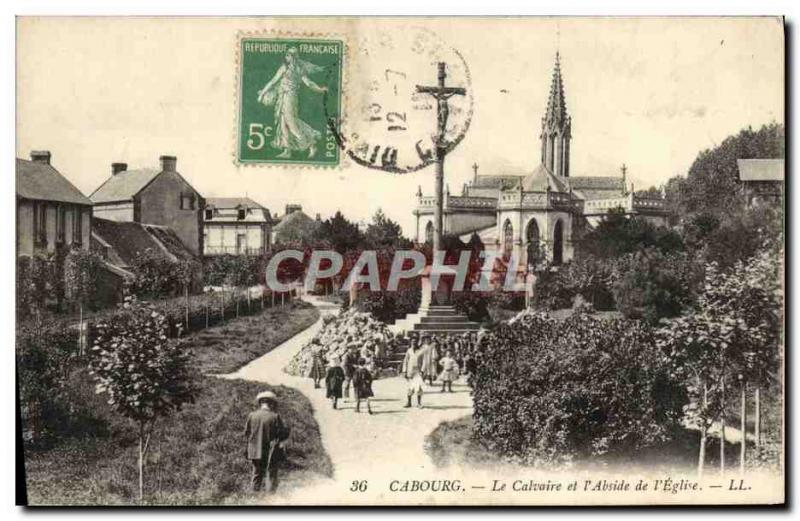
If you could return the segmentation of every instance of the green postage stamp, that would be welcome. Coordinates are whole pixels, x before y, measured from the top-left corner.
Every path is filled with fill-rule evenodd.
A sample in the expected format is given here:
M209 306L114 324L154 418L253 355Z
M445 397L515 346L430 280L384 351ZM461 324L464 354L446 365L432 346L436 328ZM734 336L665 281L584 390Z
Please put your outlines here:
M335 133L340 121L344 46L342 41L326 39L307 39L276 37L244 37L240 39L239 102L237 158L240 163L301 164L321 166L338 166L340 156Z

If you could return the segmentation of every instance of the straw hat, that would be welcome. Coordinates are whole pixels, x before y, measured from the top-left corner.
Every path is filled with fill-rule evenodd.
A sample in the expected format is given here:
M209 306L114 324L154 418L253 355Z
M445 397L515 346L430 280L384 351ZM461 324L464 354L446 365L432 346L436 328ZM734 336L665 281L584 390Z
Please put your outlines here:
M257 403L263 401L261 400L266 400L277 401L277 395L271 391L263 391L258 394L256 398Z

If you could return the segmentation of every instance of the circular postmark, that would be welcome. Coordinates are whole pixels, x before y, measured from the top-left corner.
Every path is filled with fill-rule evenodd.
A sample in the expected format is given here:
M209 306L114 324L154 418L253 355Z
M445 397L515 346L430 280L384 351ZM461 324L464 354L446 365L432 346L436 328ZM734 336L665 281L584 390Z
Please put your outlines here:
M462 141L470 125L473 112L473 100L470 71L462 55L430 30L414 26L398 28L394 26L390 32L381 27L360 36L355 43L348 67L347 111L340 121L329 115L328 123L341 150L354 162L365 167L395 173L415 172L437 161L438 155L448 153Z

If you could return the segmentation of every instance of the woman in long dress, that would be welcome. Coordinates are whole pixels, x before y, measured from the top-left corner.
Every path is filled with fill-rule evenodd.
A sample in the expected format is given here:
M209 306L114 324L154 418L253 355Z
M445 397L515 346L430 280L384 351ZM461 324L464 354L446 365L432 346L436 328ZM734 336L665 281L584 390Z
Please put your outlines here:
M275 105L274 115L275 129L275 134L271 144L275 148L283 149L277 158L289 158L292 151L303 151L308 150L308 157L313 158L316 153L316 143L322 134L299 117L298 95L301 83L315 92L322 93L327 92L327 87L318 85L308 78L310 74L322 72L324 68L301 59L297 57L297 49L293 46L287 51L284 61L273 77L258 94L258 100L266 106Z

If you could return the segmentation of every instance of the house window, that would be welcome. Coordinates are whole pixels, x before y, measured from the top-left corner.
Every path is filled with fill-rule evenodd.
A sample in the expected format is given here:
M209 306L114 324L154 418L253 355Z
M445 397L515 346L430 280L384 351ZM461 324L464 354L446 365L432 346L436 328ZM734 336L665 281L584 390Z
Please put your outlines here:
M56 209L56 243L64 243L65 241L66 214L66 209L64 205L58 205Z
M47 209L46 203L40 202L35 202L33 206L33 223L34 245L41 247L46 247L47 243L46 209Z
M211 209L206 209L205 212L205 219L208 220L212 220L213 218L213 210Z
M237 216L238 220L244 220L246 216L246 210L244 209L238 209Z
M82 242L82 211L80 207L73 208L72 231L72 243L75 245L80 245Z
M237 233L236 238L236 250L237 254L242 254L247 253L247 235L244 233Z
M182 193L180 199L180 209L185 210L195 210L195 199L194 194L188 193Z

